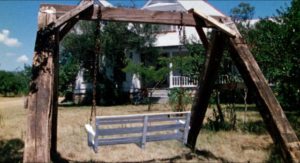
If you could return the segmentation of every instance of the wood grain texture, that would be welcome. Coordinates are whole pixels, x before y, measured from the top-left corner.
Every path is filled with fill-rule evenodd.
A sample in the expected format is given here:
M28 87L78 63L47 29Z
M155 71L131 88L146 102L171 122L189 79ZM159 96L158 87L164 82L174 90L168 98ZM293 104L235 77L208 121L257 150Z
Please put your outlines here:
M96 117L96 127L93 147L97 153L98 146L104 145L108 145L121 144L136 143L141 145L141 148L145 148L146 142L153 141L167 140L176 139L185 142L189 128L190 112L171 112L167 113L141 114L131 115L109 116L100 116ZM126 126L124 126L124 123L119 123L122 121L129 122L133 121L137 124ZM106 138L109 136L117 137L122 136L121 138ZM87 140L90 145L92 144L90 139ZM88 133L89 138L91 138L90 130ZM120 125L114 126L116 124L122 124L122 128ZM91 128L90 124L85 127ZM132 134L137 134L133 137ZM135 136L139 134L141 136ZM180 121L182 123L177 123ZM154 124L150 122L155 122Z
M216 30L213 34L213 40L207 54L204 71L202 74L202 79L201 77L199 82L200 86L197 91L192 108L191 117L190 128L188 137L188 141L187 145L191 148L194 149L196 144L196 141L204 120L205 115L208 105L209 101L214 85L215 81L217 77L217 72L220 66L221 59L223 54L224 46L224 34Z
M184 13L164 11L154 11L137 9L121 8L115 8L103 7L99 8L98 5L94 5L90 11L86 11L79 14L77 14L79 19L84 20L98 20L97 14L99 9L101 9L102 16L102 20L109 21L129 22L138 23L148 23L161 24L178 25L195 26L196 24L192 13ZM66 22L67 19L61 17L75 8L77 6L60 5L50 4L42 4L41 7L52 7L56 9L56 14L57 18L63 20L59 22ZM70 16L63 16L68 18L73 16L68 14Z
M56 79L55 75L57 75L54 68L57 63L58 55L58 44L55 36L55 32L45 32L44 29L48 24L54 22L56 18L54 12L55 14L55 9L46 7L40 9L38 19L39 20L38 25L39 31L37 32L37 36L35 46L34 58L32 68L33 73L32 78L28 100L28 110L26 135L23 162L50 162L51 135L53 114L55 114L56 106L57 108L56 102L57 94L55 84L57 79Z
M300 144L298 139L294 131L288 121L280 105L268 84L268 83L258 65L246 44L239 43L244 41L239 37L234 39L232 38L230 39L231 49L231 55L237 66L249 90L255 93L256 101L258 107L270 134L274 142L280 146L283 152L283 157L286 162L300 162Z
M231 37L235 37L237 36L237 32L234 30L233 30L226 25L222 23L216 19L210 16L205 14L201 11L196 9L192 10L189 12L194 12L194 14L196 14L198 16L207 23L207 26L209 26L209 24L210 24L216 28L220 30L226 34Z
M81 14L86 10L90 8L92 9L93 5L94 2L92 1L88 1L90 2L86 2L78 6L77 6L73 9L72 9L65 13L57 19L54 23L54 27L57 28L61 27L63 24L67 23L67 22L80 14Z

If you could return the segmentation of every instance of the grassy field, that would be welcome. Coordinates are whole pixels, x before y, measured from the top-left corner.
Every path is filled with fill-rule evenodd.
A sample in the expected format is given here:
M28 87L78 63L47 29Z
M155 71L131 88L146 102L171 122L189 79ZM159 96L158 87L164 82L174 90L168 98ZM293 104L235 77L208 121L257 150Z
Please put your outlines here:
M90 107L59 107L58 132L58 150L62 158L69 161L93 161L116 162L159 161L190 162L202 161L233 162L263 162L267 161L273 157L274 146L270 137L265 130L259 131L254 128L258 125L260 129L263 124L258 112L254 110L247 112L247 121L253 125L254 130L245 130L239 129L232 131L213 131L206 127L201 132L197 142L197 151L193 153L178 141L167 141L148 143L144 151L134 144L108 146L100 147L99 151L96 155L87 145L87 137L84 128L84 124L88 123L90 112ZM26 109L23 109L24 98L5 98L1 97L0 100L0 162L15 161L22 160L22 155L24 143L23 140L25 136L26 118ZM132 114L143 113L147 112L147 106L139 106L128 105L124 106L104 107L97 107L97 115L111 115ZM156 104L153 107L151 112L163 112L171 110L168 105ZM239 127L242 123L242 119L244 115L244 111L237 111ZM207 115L209 118L212 114L212 109L209 109Z

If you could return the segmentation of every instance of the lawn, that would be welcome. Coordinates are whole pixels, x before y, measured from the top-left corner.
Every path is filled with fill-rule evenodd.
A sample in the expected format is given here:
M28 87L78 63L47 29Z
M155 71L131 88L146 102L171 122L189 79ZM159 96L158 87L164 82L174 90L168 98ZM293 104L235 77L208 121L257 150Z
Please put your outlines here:
M270 137L263 127L263 124L258 112L254 109L247 112L247 124L251 124L248 131L240 129L243 124L242 119L245 113L241 110L237 111L238 123L239 128L232 131L214 131L205 125L198 138L197 145L197 151L193 153L181 143L177 141L167 141L147 143L146 148L143 150L134 144L107 146L100 147L99 152L95 154L87 145L87 137L84 128L84 124L89 123L90 107L59 107L58 126L58 150L62 159L70 161L93 161L116 162L159 161L192 162L201 161L244 162L264 162L273 157L274 146ZM0 136L0 162L15 161L22 160L22 155L24 144L26 121L26 109L23 108L24 98L6 98L0 97L0 125L1 129ZM97 107L97 115L113 115L147 113L147 106L141 106L127 105L125 106L103 107ZM172 110L167 104L154 104L151 112L164 112ZM212 117L212 109L208 109L207 117ZM257 124L259 127L260 131L256 130Z

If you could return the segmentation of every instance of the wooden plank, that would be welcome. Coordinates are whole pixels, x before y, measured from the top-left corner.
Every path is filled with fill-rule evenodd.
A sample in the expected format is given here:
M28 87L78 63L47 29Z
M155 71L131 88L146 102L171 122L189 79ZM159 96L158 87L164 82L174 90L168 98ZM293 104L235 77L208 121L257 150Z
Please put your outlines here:
M122 115L106 116L98 116L95 118L100 119L112 119L116 118L116 119L121 117L121 118L125 117L124 118L128 117L132 118L137 117L148 115L149 117L152 116L150 117L154 116L152 117L157 116L162 116L167 115L165 116L171 115L169 116L183 115L189 113L190 113L190 111L187 111L183 112L172 112L158 113L154 113L138 114Z
M148 117L147 114L144 118L143 128L142 132L141 147L143 150L145 148L146 142L147 131L148 125Z
M96 119L96 125L98 122L101 123L117 121L134 121L132 122L143 120L143 119L145 115L149 116L149 120L152 121L156 120L156 119L160 120L161 119L167 119L174 120L182 118L185 118L182 116L186 116L187 113L190 113L188 112L169 112L165 113L158 113L142 114L124 115L105 116L97 116Z
M136 119L125 118L118 120L105 120L105 121L97 119L96 121L96 125L102 124L100 125L104 126L103 125L122 124L139 123L141 123L143 122L143 119L140 118ZM154 122L171 121L169 122L180 120L185 120L185 116L181 117L166 117L156 118L148 119L149 122Z
M54 23L54 27L57 28L58 28L71 19L77 16L86 10L92 7L94 2L93 1L89 1L89 2L84 3L67 12L58 18Z
M181 140L183 136L182 133L178 132L179 133L171 134L155 135L153 135L147 136L147 140L145 141L149 142L156 141L171 140L175 139L177 140Z
M177 25L194 26L196 25L192 14L186 13L175 12L161 11L157 11L143 10L135 9L115 8L102 8L102 20L111 21L131 22L140 23L145 23L162 24ZM94 19L95 15L95 13L92 18Z
M196 24L192 13L183 13L182 16L182 21L181 19L181 15L179 12L159 11L154 11L137 9L121 8L109 8L101 7L102 19L102 20L109 21L134 22L132 23L146 23L161 24L176 25L195 26ZM59 5L48 4L44 4L40 6L54 7L57 11L56 14L58 18L60 17L71 10L72 10L77 6ZM88 12L83 14L79 16L79 19L84 20L97 20L98 7L99 6L95 5L94 6L93 12Z
M225 41L224 40L224 34L219 31L214 31L213 36L213 40L210 48L208 51L206 59L204 71L202 74L201 81L199 81L200 85L200 86L197 91L195 99L192 107L190 129L188 137L188 146L193 149L195 148L197 138L203 123L203 122L208 105L215 81L217 77L217 72L220 66L220 64L223 53Z
M260 112L265 122L269 132L272 137L273 141L281 147L283 153L283 157L286 162L300 162L300 144L298 139L294 131L290 125L280 105L268 84L256 61L255 60L248 47L244 42L240 35L239 37L230 39L231 49L231 55L237 66L249 90L253 92L257 98L257 105L260 109Z
M186 117L185 124L184 123L184 128L183 143L186 144L187 144L188 133L190 125L190 112Z
M197 9L193 9L195 10L191 10L190 12L194 12L195 15L200 16L198 17L205 21L209 23L210 24L211 24L216 28L227 34L228 36L232 37L236 37L237 34L235 30L230 29L229 27L224 24L220 22L214 18L210 16L205 14L201 11Z
M102 146L103 145L109 145L124 144L136 143L140 143L141 139L141 136L137 137L131 137L119 138L103 139L98 139L98 143L99 141L98 145Z
M203 26L205 26L204 24L204 20L200 19L199 16L196 15L193 11L193 10L188 11L193 14L196 24L195 28L203 45L206 50L208 50L210 46L209 42L203 29Z
M51 34L44 32L43 29L50 23L55 21L55 8L40 8L38 16L38 27L39 31L37 33L35 47L34 58L32 68L32 76L29 96L28 97L28 102L27 125L25 143L23 161L26 162L50 162L50 154L52 134L51 134L52 126L53 119L56 113L56 88L55 84L57 79L57 73L55 69L55 65L57 64L58 54L58 50L55 32Z
M76 18L72 18L69 22L62 26L59 31L59 41L61 41L65 36L74 26L78 21L78 19Z
M122 134L140 133L142 133L144 128L145 127L127 127L123 128L119 128L103 129L97 129L97 132L99 136L117 135ZM165 131L179 129L183 129L185 126L185 124L168 124L166 125L162 125L148 126L147 128L147 132L152 132Z
M57 134L58 116L58 93L59 75L59 40L60 42L59 36L59 32L58 30L54 30L55 36L54 40L55 40L54 44L55 44L54 48L53 63L53 73L54 71L53 78L53 95L52 93L53 103L52 119L51 130L51 145L50 149L51 157L52 158L56 157L57 153Z
M249 90L253 92L257 98L256 102L262 116L270 134L274 142L280 146L282 150L282 156L286 162L300 162L300 144L298 139L294 131L288 121L280 105L268 84L268 83L258 65L250 51L250 50L246 43L242 37L234 23L228 18L224 18L222 21L226 23L231 29L235 30L238 34L236 38L230 38L230 51L231 56L240 72Z
M136 143L140 143L141 137L122 137L124 138L119 138L103 139L99 139L99 145L108 145L125 144ZM151 135L146 137L146 141L149 142L156 141L171 140L175 139L178 140L182 139L182 136L184 136L180 133L176 133L178 134L173 134L155 135Z

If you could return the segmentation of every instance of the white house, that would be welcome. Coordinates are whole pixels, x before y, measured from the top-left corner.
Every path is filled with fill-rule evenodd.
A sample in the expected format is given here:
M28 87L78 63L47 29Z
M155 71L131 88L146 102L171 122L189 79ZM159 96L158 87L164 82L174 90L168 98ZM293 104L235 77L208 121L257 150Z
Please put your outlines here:
M212 16L225 16L223 14L212 6L205 0L195 0L191 1L183 0L149 0L142 8L143 10L166 11L172 11L187 12L191 9L197 9L203 12L204 14ZM154 44L156 48L161 48L162 54L170 57L174 56L179 55L179 48L182 44L181 37L183 32L179 33L179 29L177 26L165 25L160 25L159 27L160 33L157 34L156 42ZM196 87L197 85L196 81L191 80L187 77L183 76L177 71L171 71L167 80L168 84L167 88L186 87ZM139 89L141 84L136 74L127 74L126 79L123 86L126 90L126 91L130 90ZM184 32L186 36L186 40L193 40L201 43L197 32L194 27L183 27ZM140 57L139 53L134 53L132 58L136 63L140 62ZM181 49L181 54L184 53L185 49ZM170 67L173 65L170 63ZM204 31L207 32L207 30Z
M156 42L154 43L155 47L160 48L162 53L162 55L171 57L174 56L179 55L179 46L182 46L181 39L182 34L184 31L187 40L191 40L199 42L201 44L199 37L194 27L183 27L180 34L179 30L177 26L165 25L160 25L159 28L160 31L157 35ZM212 6L205 0L167 0L149 0L141 9L145 10L164 11L172 11L187 12L191 9L197 9L203 12L204 14L212 16L225 16L223 14ZM192 80L187 77L182 76L179 72L175 71L170 73L167 80L166 89L171 88L181 87L192 88L197 86L197 82ZM141 88L141 81L137 74L131 74L126 74L126 79L123 83L123 87L124 91L129 92L133 92L133 91ZM85 93L85 88L90 87L85 83L84 83L82 70L80 71L77 76L75 88L75 93ZM141 57L138 52L131 52L130 57L134 63L141 63ZM113 7L110 3L104 0L100 0L99 3L106 7ZM181 56L187 49L181 49ZM172 63L168 64L171 68ZM205 33L208 31L204 29ZM165 94L162 96L166 96L166 92Z

